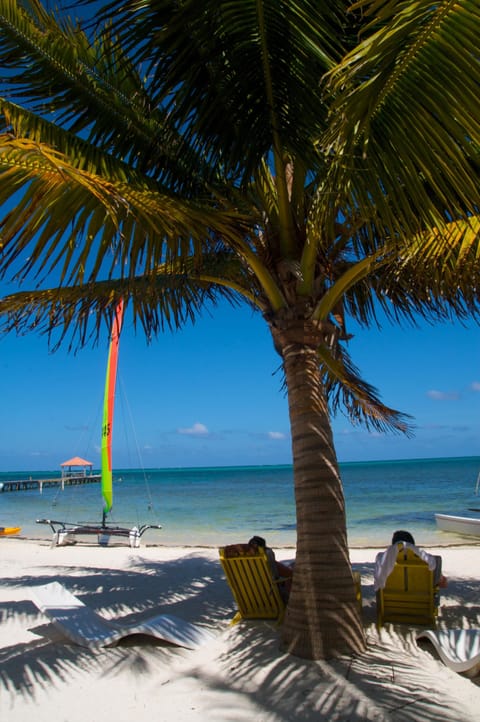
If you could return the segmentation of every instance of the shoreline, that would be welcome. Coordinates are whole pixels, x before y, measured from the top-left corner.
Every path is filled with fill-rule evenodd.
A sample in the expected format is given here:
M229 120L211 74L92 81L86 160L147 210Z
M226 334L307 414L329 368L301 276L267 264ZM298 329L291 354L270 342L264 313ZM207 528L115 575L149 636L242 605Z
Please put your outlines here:
M224 539L215 544L187 542L156 542L142 541L139 548L148 548L179 549L184 548L216 550L232 541ZM418 546L428 548L428 550L466 548L480 548L480 536L478 539L465 537L460 539L441 543L437 541L429 545L419 541ZM79 538L78 544L70 546L78 546L106 548L129 547L127 542L114 542L104 545L99 545L93 535L90 542L86 536ZM19 534L5 536L0 539L7 539L28 542L50 542L53 535L49 533L43 536L24 535L20 532ZM372 541L363 544L353 543L348 544L349 550L383 550L389 545ZM297 545L291 543L275 544L275 550L294 550Z
M234 713L236 722L299 722L307 719L328 722L440 719L449 722L476 722L480 705L480 679L469 680L446 667L429 648L416 644L414 628L395 624L376 630L373 567L378 548L349 548L353 567L362 574L363 621L368 646L363 654L327 661L308 661L291 656L282 650L276 625L261 620L230 625L236 607L221 568L216 547L195 545L172 546L147 544L133 550L126 544L104 547L87 543L53 548L49 540L3 536L0 541L3 562L0 589L0 715L24 720L32 717L38 722L51 722L52 715L73 722L103 719L143 722L225 722ZM169 613L206 628L214 634L214 640L192 651L139 636L114 647L91 650L68 643L32 602L30 587L56 580L105 618L133 622L145 620L154 614ZM449 585L442 593L439 626L477 628L480 610L480 581L477 574L480 551L474 544L439 548ZM275 548L278 560L292 558L293 547Z

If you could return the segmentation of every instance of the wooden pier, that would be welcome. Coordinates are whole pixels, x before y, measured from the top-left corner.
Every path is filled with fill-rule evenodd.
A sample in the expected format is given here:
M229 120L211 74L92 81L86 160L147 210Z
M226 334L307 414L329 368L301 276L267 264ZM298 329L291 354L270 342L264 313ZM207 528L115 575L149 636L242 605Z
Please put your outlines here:
M7 492L33 490L39 490L41 494L44 488L53 487L64 489L65 486L90 484L99 482L101 478L100 474L80 474L78 475L70 475L59 478L42 479L10 480L0 482L0 492Z

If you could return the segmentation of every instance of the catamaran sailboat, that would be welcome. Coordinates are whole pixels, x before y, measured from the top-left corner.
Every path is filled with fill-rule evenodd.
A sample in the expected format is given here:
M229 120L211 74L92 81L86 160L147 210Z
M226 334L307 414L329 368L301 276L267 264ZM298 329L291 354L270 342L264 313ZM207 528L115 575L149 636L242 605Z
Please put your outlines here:
M161 525L145 524L138 527L127 528L114 525L108 523L108 514L112 511L113 501L112 453L112 438L115 392L118 359L119 341L123 318L123 300L120 300L116 307L112 326L107 368L104 398L101 449L101 486L104 505L101 523L73 523L47 519L38 519L37 523L50 525L53 532L53 543L58 546L75 543L78 535L97 535L99 544L106 545L111 537L127 537L132 548L140 546L140 540L146 529L160 529Z

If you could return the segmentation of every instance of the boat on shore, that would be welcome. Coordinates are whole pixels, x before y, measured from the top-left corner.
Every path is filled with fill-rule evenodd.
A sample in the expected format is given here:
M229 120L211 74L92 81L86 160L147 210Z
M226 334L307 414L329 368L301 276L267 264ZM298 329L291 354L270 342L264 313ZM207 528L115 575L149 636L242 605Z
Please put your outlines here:
M480 516L474 517L470 516L435 513L436 524L439 530L467 536L473 536L480 537ZM480 471L476 480L475 495L478 496L480 487ZM473 512L480 513L480 508L469 508L468 511Z
M441 531L452 532L458 534L469 536L475 536L480 537L480 517L471 517L435 513L435 518L437 526Z
M78 536L97 536L99 544L104 545L108 544L111 537L125 537L129 539L130 546L134 548L139 547L141 538L147 529L161 529L161 525L147 524L130 527L113 526L107 519L113 505L112 444L113 417L118 357L119 341L123 318L123 300L120 300L115 309L111 332L104 397L103 421L101 436L101 490L104 504L101 523L84 522L74 523L45 518L37 519L37 523L49 525L53 532L53 545L62 546L76 543ZM92 471L92 463L79 457L75 457L62 464L62 478L69 478L73 474L78 475L78 466L83 469L82 478L93 478Z

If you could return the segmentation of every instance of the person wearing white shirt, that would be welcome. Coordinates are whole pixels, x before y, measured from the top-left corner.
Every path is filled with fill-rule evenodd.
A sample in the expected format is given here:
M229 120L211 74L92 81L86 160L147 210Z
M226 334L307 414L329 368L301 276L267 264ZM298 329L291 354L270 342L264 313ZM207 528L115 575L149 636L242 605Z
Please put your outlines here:
M434 585L443 588L447 586L447 580L442 573L442 558L428 553L416 546L413 536L407 531L403 530L396 530L393 535L391 545L383 552L378 553L375 560L374 579L374 589L377 591L384 588L387 580L395 565L399 549L397 545L401 542L406 548L410 548L417 556L427 563L429 569L434 572Z

